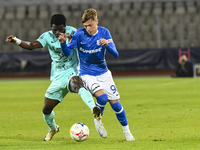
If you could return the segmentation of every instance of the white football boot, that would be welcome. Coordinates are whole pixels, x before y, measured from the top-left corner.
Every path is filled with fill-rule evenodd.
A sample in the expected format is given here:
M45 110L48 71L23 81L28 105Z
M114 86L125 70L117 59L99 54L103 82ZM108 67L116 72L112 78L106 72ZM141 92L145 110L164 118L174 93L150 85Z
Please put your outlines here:
M129 130L128 132L124 132L124 134L127 142L128 141L135 141L135 139Z
M50 141L54 135L55 134L58 132L59 132L60 129L58 125L56 125L55 129L49 130L49 131L45 137L44 137L43 141Z
M106 138L107 136L107 132L104 127L102 122L101 121L101 120L94 119L94 124L96 128L97 131L102 138Z

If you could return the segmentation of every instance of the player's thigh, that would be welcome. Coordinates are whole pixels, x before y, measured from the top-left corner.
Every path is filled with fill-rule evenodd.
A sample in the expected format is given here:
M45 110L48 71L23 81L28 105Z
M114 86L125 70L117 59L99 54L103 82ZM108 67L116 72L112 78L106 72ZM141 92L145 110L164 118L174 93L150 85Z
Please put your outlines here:
M105 91L102 89L94 93L94 96L97 97L101 96L101 95L105 94Z
M57 82L55 81L54 80L48 88L45 94L45 97L49 99L57 100L61 103L63 99L68 93L69 92L67 87L65 87L67 86L63 87L63 83L59 81Z
M80 77L82 80L84 84L84 87L93 95L98 91L103 90L103 88L102 88L97 80L97 77L95 76L87 75L83 75L85 76L80 76Z
M108 99L111 100L119 100L120 98L120 96L114 81L112 75L110 71L109 71L104 74L98 77L98 81L100 85L108 96Z

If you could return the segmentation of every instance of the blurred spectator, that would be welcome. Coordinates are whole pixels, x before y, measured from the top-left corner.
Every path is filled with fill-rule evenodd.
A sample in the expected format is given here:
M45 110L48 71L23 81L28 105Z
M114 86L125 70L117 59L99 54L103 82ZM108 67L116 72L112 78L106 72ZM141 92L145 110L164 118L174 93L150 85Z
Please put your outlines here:
M190 59L189 61L186 55L181 55L183 56L180 56L179 60L178 65L175 71L175 75L171 76L174 77L193 77L193 67L194 65L192 61Z

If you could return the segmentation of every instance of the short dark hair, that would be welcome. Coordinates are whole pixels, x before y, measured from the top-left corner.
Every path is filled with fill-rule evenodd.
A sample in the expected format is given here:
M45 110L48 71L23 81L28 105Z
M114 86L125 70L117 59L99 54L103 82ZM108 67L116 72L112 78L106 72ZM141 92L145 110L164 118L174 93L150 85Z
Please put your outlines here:
M51 18L51 23L50 21L51 26L51 28L53 24L58 25L56 26L61 25L67 26L66 25L66 17L62 14L54 14Z

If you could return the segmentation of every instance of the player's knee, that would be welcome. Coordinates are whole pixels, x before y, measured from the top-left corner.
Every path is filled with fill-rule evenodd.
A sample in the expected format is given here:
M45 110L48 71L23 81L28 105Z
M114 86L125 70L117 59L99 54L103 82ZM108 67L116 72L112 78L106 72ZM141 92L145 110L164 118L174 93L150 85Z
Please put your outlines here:
M110 104L111 105L116 103L120 101L118 100L108 100Z
M78 93L79 89L82 87L84 87L83 83L80 77L76 76L75 76L71 78L70 83L70 90L73 92Z
M105 93L97 97L97 103L98 101L101 102L102 105L105 105L107 103L108 99L108 95Z
M43 114L47 115L51 113L53 111L49 109L48 109L44 106L42 110Z

